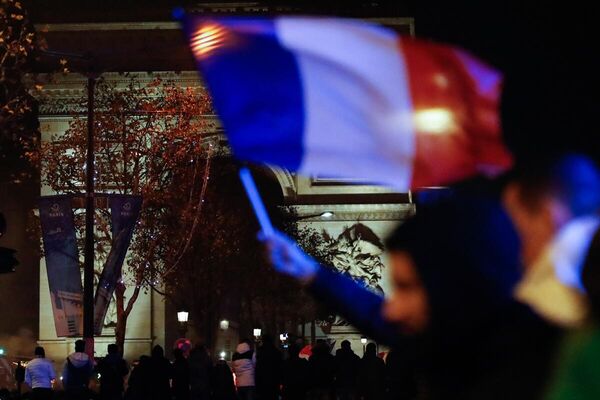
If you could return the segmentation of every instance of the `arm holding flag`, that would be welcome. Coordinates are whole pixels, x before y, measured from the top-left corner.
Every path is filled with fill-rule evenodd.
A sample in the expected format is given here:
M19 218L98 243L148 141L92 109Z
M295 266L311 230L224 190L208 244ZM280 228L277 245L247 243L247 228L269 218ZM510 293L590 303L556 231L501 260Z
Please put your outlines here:
M273 234L264 238L267 245L273 266L279 272L291 276L306 285L316 298L332 307L335 311L340 313L350 322L366 335L383 344L397 347L402 338L394 324L384 320L381 313L384 300L382 296L375 294L346 276L319 265L315 260L304 252L289 238L276 230Z

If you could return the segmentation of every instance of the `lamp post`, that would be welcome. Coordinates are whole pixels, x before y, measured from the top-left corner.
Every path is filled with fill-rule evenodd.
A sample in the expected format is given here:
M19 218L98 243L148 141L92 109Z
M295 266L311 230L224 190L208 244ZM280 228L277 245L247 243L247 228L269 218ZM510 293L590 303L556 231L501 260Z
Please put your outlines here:
M366 349L366 345L368 341L366 337L361 337L361 342L363 346L363 356L365 355Z
M259 342L261 337L262 331L260 328L254 328L253 331L253 335L255 339L255 342Z
M287 348L288 333L281 333L279 337L283 347L286 348Z
M181 311L177 312L177 319L179 323L180 333L180 337L185 337L187 333L187 326L189 315L190 314L186 311Z

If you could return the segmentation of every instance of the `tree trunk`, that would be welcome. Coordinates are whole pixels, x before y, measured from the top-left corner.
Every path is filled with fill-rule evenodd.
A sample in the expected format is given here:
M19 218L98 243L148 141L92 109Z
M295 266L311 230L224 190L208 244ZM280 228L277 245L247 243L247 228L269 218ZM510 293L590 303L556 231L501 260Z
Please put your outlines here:
M115 331L115 341L118 347L122 355L124 351L125 334L126 334L127 317L125 314L125 287L121 284L117 284L117 286L115 289L115 293L117 313L117 319Z
M117 345L121 354L124 354L124 347L126 335L126 330L128 317L132 311L133 307L139 296L140 290L140 283L137 284L131 297L127 303L125 308L125 292L126 288L124 284L120 282L122 280L120 279L115 289L115 293L117 310L117 321L115 331L115 342Z

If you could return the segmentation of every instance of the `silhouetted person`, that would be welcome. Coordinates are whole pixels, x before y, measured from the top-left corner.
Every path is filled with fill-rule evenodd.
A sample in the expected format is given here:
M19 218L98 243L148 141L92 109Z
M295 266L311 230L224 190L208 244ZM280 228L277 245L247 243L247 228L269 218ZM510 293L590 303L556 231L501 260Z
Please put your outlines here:
M360 358L354 353L348 340L344 340L341 344L341 348L336 351L335 359L336 367L335 379L336 395L339 400L354 400L357 396L358 377L360 368Z
M68 356L63 369L63 385L67 399L72 400L85 400L89 394L88 385L94 369L92 360L85 352L85 343L82 339L75 342L75 352Z
M335 361L334 356L330 354L329 346L325 341L320 339L315 344L312 349L312 354L309 360L309 374L311 388L309 392L309 398L312 400L328 400L333 399L335 372Z
M150 357L146 355L142 355L139 360L138 364L133 369L130 375L125 398L128 400L141 400L150 399L152 395L152 385L150 384L151 378L151 361Z
M36 347L34 352L35 358L28 363L25 372L24 381L32 390L31 398L34 400L50 400L52 397L52 381L56 378L53 365L51 361L45 358L45 351L43 347Z
M15 368L14 375L17 386L17 393L20 398L22 391L22 384L24 383L25 379L25 367L21 361L19 361Z
M386 390L386 370L384 361L377 356L375 343L368 343L363 357L360 364L359 385L361 398L364 400L377 400L385 398Z
M97 366L97 370L100 375L100 398L103 400L119 400L123 398L124 386L124 380L129 371L127 363L119 353L118 345L114 344L109 344L107 350L108 354L104 359L100 360Z
M190 400L190 366L188 362L185 358L181 349L176 348L173 350L174 360L172 367L172 392L174 400Z
M164 350L160 345L156 345L152 350L152 353L150 361L150 380L148 383L152 389L151 398L156 400L167 399L170 397L170 380L172 376L172 367L168 359L164 357Z
M232 358L232 367L236 377L236 382L238 397L241 400L255 400L255 355L247 342L242 342L236 347L236 351Z
M281 382L282 362L282 354L276 347L272 336L268 335L263 335L262 340L262 345L258 348L256 356L256 386L258 397L262 400L277 400L279 396L279 387Z
M205 346L201 345L197 345L191 350L189 358L190 373L191 395L192 400L201 400L208 399L210 394L211 386L210 378L211 374L212 362Z
M309 382L308 361L299 357L299 353L302 347L297 344L292 344L289 349L289 357L283 364L282 394L283 400L305 400L306 398Z
M212 395L211 400L236 400L236 394L232 371L227 364L225 360L218 360L211 372L211 387Z

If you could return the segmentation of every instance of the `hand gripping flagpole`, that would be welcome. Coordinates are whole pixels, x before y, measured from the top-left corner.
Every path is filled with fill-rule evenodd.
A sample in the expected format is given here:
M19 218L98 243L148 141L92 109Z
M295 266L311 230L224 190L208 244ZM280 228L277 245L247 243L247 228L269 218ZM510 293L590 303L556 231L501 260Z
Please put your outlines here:
M265 207L249 169L244 167L239 170L239 175L250 201L262 231L266 237L274 235L274 230Z

